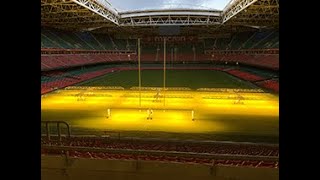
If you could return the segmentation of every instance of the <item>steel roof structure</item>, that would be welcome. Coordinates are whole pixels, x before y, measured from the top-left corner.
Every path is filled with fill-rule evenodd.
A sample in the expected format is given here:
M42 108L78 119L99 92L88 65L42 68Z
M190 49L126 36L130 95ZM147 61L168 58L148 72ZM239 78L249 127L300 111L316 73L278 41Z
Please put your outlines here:
M192 9L178 9L144 10L119 12L106 0L41 0L41 25L44 27L50 27L68 30L85 31L91 31L99 33L115 33L124 32L136 34L142 34L148 32L152 34L155 29L160 26L180 26L182 33L188 34L189 31L208 33L215 33L221 31L243 28L242 26L253 27L269 27L271 28L278 27L279 21L279 0L231 0L227 6L222 11L216 10Z

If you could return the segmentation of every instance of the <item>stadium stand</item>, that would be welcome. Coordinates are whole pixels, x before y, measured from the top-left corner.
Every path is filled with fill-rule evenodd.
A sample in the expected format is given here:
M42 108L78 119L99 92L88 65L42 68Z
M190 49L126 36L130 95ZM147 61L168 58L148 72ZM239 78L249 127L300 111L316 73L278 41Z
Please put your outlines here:
M230 68L229 69L225 69L224 71L232 75L244 80L249 81L261 87L278 93L279 91L279 83L273 76L272 78L272 74L267 75L270 77L268 77L264 76L264 77L257 75L251 72L248 72L241 70Z
M154 155L142 155L122 154L120 153L114 154L99 152L91 152L85 151L87 152L75 151L68 151L68 156L72 157L83 158L101 159L118 160L140 160L151 161L170 162L183 163L202 164L209 165L232 166L240 166L260 168L278 168L278 162L274 162L250 160L229 160L201 158L192 158L186 157L170 156L164 155L160 156ZM59 155L66 154L59 151L47 151L42 148L42 155Z
M41 0L41 88L42 102L41 130L42 134L41 143L42 179L101 179L226 179L248 180L252 179L269 180L278 179L278 170L279 152L277 126L277 103L272 104L272 113L259 114L257 110L253 111L261 121L254 121L255 116L249 113L247 119L244 112L250 110L249 104L239 103L244 98L231 95L239 92L254 93L253 102L257 99L264 107L259 95L264 94L276 102L279 89L279 36L278 25L279 4L278 0L249 1L230 1L222 10L185 8L180 7L165 9L146 9L140 2L141 10L125 11L118 9L108 0L84 1L63 1ZM143 114L142 107L153 105L148 95L140 90L151 88L146 81L157 81L146 73L142 77L139 71L139 85L144 87L130 86L133 94L119 93L120 100L113 104L90 91L87 102L69 101L71 106L67 106L64 96L73 97L79 101L84 93L84 89L102 90L107 89L125 89L108 81L131 83L129 78L118 80L119 73L112 72L138 70L138 50L141 50L141 70L163 70L163 76L159 77L163 82L163 89L158 88L156 97L163 96L163 108L165 112L171 99L179 99L174 95L165 95L166 90L180 90L191 89L187 87L171 87L166 79L174 80L179 79L175 72L170 76L171 70L214 70L222 72L211 72L201 78L208 84L212 77L218 79L219 74L228 77L215 84L217 88L201 87L197 89L203 100L214 106L219 106L218 115L214 115L215 108L204 116L199 108L199 122L194 116L198 111L192 107L190 119L187 115L180 115L191 123L205 122L204 133L186 133L188 129L195 129L194 124L185 127L180 121L176 123L182 130L168 135L165 128L157 130L158 138L143 120L137 131L126 128L119 128L125 135L116 132L117 136L109 136L106 132L118 131L118 127L112 127L108 125L121 119L135 120L135 113L128 117L125 112L131 113L131 105L127 107L127 95L132 107L132 112L138 109L135 92L139 87L139 109ZM276 123L264 131L254 124L263 123L262 115ZM248 129L240 127L243 133L236 130L237 121L253 119ZM225 134L211 129L211 116L220 127L229 127ZM181 76L187 83L201 79L194 74ZM85 125L81 128L77 127L81 124L91 123L101 127L93 130ZM224 125L224 116L233 121L232 126ZM224 93L215 96L215 91L227 92L228 99L224 100ZM185 102L192 102L188 92L184 92ZM62 100L53 107L49 100L56 103L55 95ZM161 120L170 120L171 116L169 111ZM164 58L167 63L168 77L163 65ZM171 111L179 116L181 110L175 108ZM228 109L225 113L222 108L225 100ZM256 87L256 85L273 93L268 93ZM77 103L85 109L76 110ZM96 77L99 82L87 81ZM162 107L158 102L153 101L156 107ZM61 129L61 124L65 124L68 129ZM66 89L46 94L61 88ZM122 74L133 74L136 72L125 72ZM236 85L229 88L225 84ZM99 77L106 75L108 80ZM101 104L94 100L98 97ZM72 110L69 116L66 110ZM241 114L235 116L238 109ZM177 106L184 106L177 101ZM158 120L155 115L153 123ZM216 123L212 127L219 128ZM117 113L116 108L122 109ZM166 43L166 52L163 51ZM211 102L218 101L217 105ZM124 120L125 125L130 124ZM148 96L146 101L143 96Z
M231 144L223 143L213 143L209 144L193 143L171 142L156 141L128 140L116 140L99 138L85 137L71 137L70 139L62 141L62 145L66 146L85 147L101 148L118 149L146 150L164 151L187 152L199 153L222 154L250 155L255 156L279 156L279 151L277 146L258 145L252 144L237 144L229 143ZM42 144L48 144L49 141L42 139ZM50 141L51 144L55 142L57 143L57 141Z
M265 79L265 78L259 76L246 72L235 69L231 69L224 71L227 72L232 75L240 78L251 82L255 81L259 81Z
M53 29L44 29L44 27L41 31L41 42L42 48L54 48L77 49L100 50L136 50L136 40L132 39L115 39L108 35L106 39L103 35L88 33L90 32L70 32ZM278 48L279 31L263 31L261 32L243 32L237 33L230 37L226 37L211 39L213 38L208 38L202 39L203 43L189 44L176 44L175 47L177 47L181 53L186 52L192 51L192 47L195 46L198 52L203 52L203 49L228 50L251 49L259 49L274 48ZM148 52L147 48L142 48L147 52Z
M279 157L279 150L277 146L272 146L248 144L231 144L215 143L209 144L193 143L171 142L136 140L117 140L89 137L73 137L69 139L64 139L60 142L55 139L49 141L44 138L40 142L48 148L42 148L42 154L64 154L63 152L49 148L51 147L56 147L60 146L74 148L80 148L77 150L72 150L68 151L68 156L75 157L89 158L106 159L140 160L153 161L165 161L183 163L191 163L212 165L212 164L228 166L242 166L259 167L278 168L278 161L247 160L227 159L217 159L202 157L190 157L181 155L176 156L165 154L161 155L140 153L136 154L124 153L123 150L133 150L136 152L143 150L146 152L153 152L192 153L200 155L203 154L207 155L210 154L215 155L219 154L224 155L247 155L252 156L275 157ZM114 153L91 151L87 151L88 148L105 150L121 150L122 152ZM87 149L81 151L81 147Z
M204 47L205 49L226 50L230 50L251 49L258 49L273 48L277 47L279 35L279 31L265 31L259 32L255 31L253 32L242 32L236 33L232 36L228 37L214 38L216 39L210 38L204 39Z
M227 62L236 63L236 62L248 65L252 65L253 66L267 68L275 70L279 69L279 55L275 54L275 55L268 54L270 55L256 54L257 55L244 54L224 54L226 55L221 54L217 54L213 56L210 57L211 61L220 62L225 63L223 62Z
M93 34L88 32L70 32L53 29L47 29L43 28L41 31L41 48L54 48L73 49L77 49L100 50L125 50L136 49L135 42L131 40L125 39L119 39L115 40L110 36L105 37L105 36L97 34Z
M116 70L111 68L107 69L105 69L102 65L102 67L83 69L65 72L51 72L41 76L41 94L44 94L52 91L57 89L72 85L92 78L103 75L107 73L115 71Z
M278 31L264 31L262 32L243 32L237 33L229 38L207 39L203 39L203 43L183 44L168 45L166 58L170 62L205 62L209 61L214 62L228 62L235 63L235 62L258 67L268 68L276 70L279 68L279 54L212 54L214 55L204 53L205 49L226 50L235 50L253 48L261 49L268 48L278 48ZM89 33L69 32L52 29L42 29L41 35L42 39L41 44L42 48L78 49L97 50L111 50L116 52L118 50L137 50L137 44L135 39L115 39L110 36L104 39L103 35ZM86 54L61 54L57 55L53 54L50 55L46 54L41 56L41 64L42 70L48 70L58 68L69 67L88 64L101 63L106 63L116 61L137 61L137 55L131 54L131 59L126 55L102 54L98 55ZM143 44L141 50L141 61L150 62L160 62L163 58L163 46L154 44L153 45Z
M261 87L271 90L275 92L279 92L279 82L275 80L274 80L270 79L272 80L268 80L257 82L256 84L260 86Z
M77 66L93 64L101 63L112 62L131 61L130 56L129 58L127 54L56 54L50 55L45 54L41 55L41 70L51 70L60 68L64 68Z

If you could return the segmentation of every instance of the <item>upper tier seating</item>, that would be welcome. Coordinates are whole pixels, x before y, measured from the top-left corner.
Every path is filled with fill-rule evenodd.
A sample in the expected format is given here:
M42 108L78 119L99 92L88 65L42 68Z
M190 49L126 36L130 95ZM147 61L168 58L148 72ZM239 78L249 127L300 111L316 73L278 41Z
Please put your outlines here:
M279 33L278 31L274 31L266 30L268 31L254 32L242 32L236 33L229 37L214 38L210 38L204 39L204 45L205 49L226 50L231 50L252 49L263 49L278 48L279 38Z
M41 48L52 48L75 49L102 50L137 50L137 40L127 38L119 39L103 34L95 34L88 32L70 32L53 29L44 29L44 27L41 31ZM204 49L227 50L252 49L262 49L279 48L279 32L274 30L267 30L265 31L243 32L235 33L229 37L209 38L201 39L197 42L190 44L168 44L167 49L171 49L171 46L177 49L181 53L188 52L192 52L193 45L196 49L197 53L202 53ZM148 52L147 48L144 52ZM143 46L142 49L146 49ZM160 42L160 46L162 45Z
M58 30L48 29L41 29L41 48L53 48L72 49L76 49L99 50L136 50L136 44L135 40L125 39L121 39L117 40L107 35L94 34L87 32L70 32Z

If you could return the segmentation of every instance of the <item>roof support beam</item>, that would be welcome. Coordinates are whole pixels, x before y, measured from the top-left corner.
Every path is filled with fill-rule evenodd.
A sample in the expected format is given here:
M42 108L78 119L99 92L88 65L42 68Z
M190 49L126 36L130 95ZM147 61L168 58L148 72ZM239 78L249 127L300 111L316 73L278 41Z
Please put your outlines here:
M116 24L116 25L120 25L119 24L118 16L115 14L109 9L106 8L108 7L103 7L95 2L94 0L71 0L75 3L88 9L110 21Z
M259 0L235 0L235 2L229 6L223 11L222 16L223 20L222 23L224 23L243 10L249 6Z
M170 15L166 16L155 16L135 17L125 18L118 24L121 26L156 26L185 25L216 25L221 24L221 19L220 17L208 16L173 16Z

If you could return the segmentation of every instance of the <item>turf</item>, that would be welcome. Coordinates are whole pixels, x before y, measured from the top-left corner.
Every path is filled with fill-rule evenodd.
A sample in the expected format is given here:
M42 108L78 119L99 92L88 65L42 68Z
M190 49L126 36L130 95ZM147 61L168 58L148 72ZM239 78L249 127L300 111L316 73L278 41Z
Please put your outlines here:
M232 76L224 72L209 70L167 70L166 73L166 87L187 87L192 89L205 88L234 88L249 89L256 88L253 84L239 79ZM107 74L103 76L94 79L78 84L78 86L120 86L127 89L134 86L138 86L138 72L133 70L128 71L124 71ZM146 87L163 87L163 71L159 70L143 70L141 73L141 86Z
M162 130L150 130L150 122L146 121L146 125L141 125L141 130L110 129L107 125L103 131L100 127L83 126L84 122L95 122L94 118L99 118L97 114L100 114L96 111L84 111L56 109L43 110L41 115L43 120L49 121L60 120L62 119L67 122L71 126L73 134L90 135L104 135L104 130L107 130L117 132L121 132L121 137L138 137L142 138L183 139L206 140L225 141L253 142L274 143L278 143L279 128L278 123L278 117L241 115L207 115L215 118L211 119L204 120L208 122L212 121L218 124L222 124L229 129L228 131L224 130L204 132L188 132L187 128L185 132L169 132L164 129ZM56 128L52 127L50 131L53 133L56 132ZM110 135L115 137L118 135L112 132ZM66 133L66 131L62 131L62 133ZM197 126L192 127L197 129ZM41 132L45 134L45 131ZM146 127L149 126L149 129Z
M276 108L270 115L268 109L263 110L259 109L259 105L263 104L268 107L269 100L275 108L278 101L273 95L266 93L262 93L262 99L257 101L257 106L248 104L237 106L232 105L219 109L219 100L202 99L201 101L191 101L180 99L183 108L189 106L196 109L197 114L201 115L201 119L196 121L200 128L206 129L206 132L196 132L198 126L191 124L191 120L183 121L187 128L182 132L168 131L165 123L160 127L149 123L138 125L132 124L133 128L127 128L119 129L122 136L157 138L196 139L231 141L241 141L278 143L278 127L279 118ZM105 109L108 103L113 105L126 107L132 101L136 102L133 96L118 96L122 98L116 98L117 94L112 94L113 98L104 97L105 101L101 99L103 97L89 97L86 102L78 102L75 97L65 96L62 94L74 91L68 90L62 90L58 92L49 93L45 99L42 99L42 120L48 121L55 120L62 120L67 122L71 125L73 134L93 134L102 135L103 131L99 123L101 122L106 123L106 131L108 129L117 131L118 125L124 127L132 122L128 121L120 122L107 121L104 119ZM228 88L251 89L256 87L249 82L243 81L224 72L207 70L167 70L167 87L188 87L192 89L205 88ZM134 86L138 86L138 72L133 70L110 73L79 84L77 86L121 86L127 89ZM142 87L163 87L163 71L157 70L144 70L142 73ZM212 106L212 108L205 113L201 112L203 106ZM143 123L143 120L136 120L137 123ZM218 125L222 127L221 131L217 129ZM254 112L265 112L259 115ZM214 127L211 130L209 125ZM148 99L144 99L145 104ZM174 104L178 101L172 101ZM127 124L119 124L120 123L129 123ZM168 98L168 106L170 104ZM156 116L158 112L154 112ZM157 122L157 118L153 122ZM126 113L121 114L126 115Z

